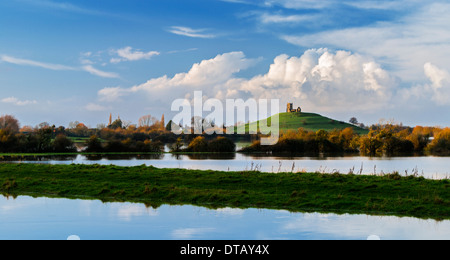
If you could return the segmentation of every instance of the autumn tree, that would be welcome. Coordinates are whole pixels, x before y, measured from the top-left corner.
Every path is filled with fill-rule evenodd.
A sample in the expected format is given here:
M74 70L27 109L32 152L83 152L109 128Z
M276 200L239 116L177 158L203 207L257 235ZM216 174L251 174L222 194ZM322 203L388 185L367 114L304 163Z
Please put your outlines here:
M100 139L95 135L92 135L88 141L87 141L86 145L87 147L85 151L88 152L101 152L103 151L103 147Z
M445 128L440 131L436 134L434 138L431 142L427 147L426 150L435 154L442 154L442 155L446 154L446 155L450 153L450 128Z
M236 147L235 143L231 140L227 138L219 136L215 139L209 142L208 147L208 151L211 152L217 153L224 152L234 152L236 151Z
M430 142L430 137L432 136L433 132L430 128L425 128L421 126L416 126L413 130L411 134L406 137L409 141L411 141L414 146L414 150L420 152L422 152L427 146Z
M76 152L76 148L72 140L71 140L64 135L63 134L58 134L53 142L54 151L57 152Z
M37 141L38 141L37 148L38 152L48 152L51 150L52 146L51 141L52 139L53 129L49 127L44 127L37 129L35 135L36 133Z
M184 145L181 138L179 138L181 137L177 138L176 143L174 143L170 149L171 152L181 152Z
M82 137L87 135L89 129L88 128L85 124L81 123L78 123L75 128L72 129L73 135L74 133L76 137L77 136Z
M20 126L18 120L14 117L10 115L5 115L0 117L0 129L13 132L13 133L17 133L19 132Z
M208 150L208 144L205 139L204 137L200 136L198 137L196 137L189 145L187 149L188 152L207 152Z

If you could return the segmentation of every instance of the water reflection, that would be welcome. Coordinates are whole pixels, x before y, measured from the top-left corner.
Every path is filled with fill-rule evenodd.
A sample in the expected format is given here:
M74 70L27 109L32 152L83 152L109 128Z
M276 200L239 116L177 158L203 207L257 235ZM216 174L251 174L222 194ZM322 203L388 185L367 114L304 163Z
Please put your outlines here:
M79 156L75 154L76 155L50 155L52 156L46 155L22 155L4 156L0 156L0 162L6 163L9 162L38 162L59 161L70 161L74 160Z
M84 239L164 239L236 240L287 239L357 239L364 240L373 234L384 240L393 239L450 239L450 221L423 220L412 218L384 217L361 215L345 215L310 213L292 213L280 210L238 209L227 208L215 210L191 206L172 206L164 205L156 209L147 207L143 204L125 203L105 203L95 200L80 200L37 198L21 196L15 199L0 197L0 239L65 239L70 235L76 235Z
M235 160L236 158L236 154L234 153L224 153L222 154L213 153L209 154L187 154L187 157L191 160ZM183 159L179 157L176 159L181 160Z
M132 155L128 154L116 155L77 155L55 156L25 156L0 159L0 162L64 164L95 164L125 166L139 166L143 164L160 168L177 168L226 171L239 171L256 169L265 172L289 172L293 171L322 172L329 173L333 172L361 174L384 174L396 171L403 175L410 175L415 174L426 178L439 179L450 178L450 157L419 156L415 157L369 157L344 155L340 156L325 156L299 157L237 154L138 154Z
M164 154L138 154L134 155L124 154L87 154L89 155L85 155L77 157L77 161L83 160L85 159L89 161L108 161L127 160L160 160L164 159Z

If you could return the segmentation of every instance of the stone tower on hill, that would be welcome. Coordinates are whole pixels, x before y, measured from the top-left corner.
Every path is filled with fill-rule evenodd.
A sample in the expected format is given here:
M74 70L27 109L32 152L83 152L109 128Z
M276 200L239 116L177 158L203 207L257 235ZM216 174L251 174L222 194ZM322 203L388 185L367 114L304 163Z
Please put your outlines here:
M296 109L293 108L293 103L288 103L287 106L286 112L289 113L300 113L302 112L301 107L299 107Z

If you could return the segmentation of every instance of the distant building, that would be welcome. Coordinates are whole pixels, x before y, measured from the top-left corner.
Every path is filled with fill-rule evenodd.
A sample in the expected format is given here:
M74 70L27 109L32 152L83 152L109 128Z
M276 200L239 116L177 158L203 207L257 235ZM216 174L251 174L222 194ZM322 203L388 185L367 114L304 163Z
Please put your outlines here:
M286 112L289 113L301 113L302 111L300 107L299 106L296 110L295 108L294 110L293 103L289 103L287 104L287 108Z

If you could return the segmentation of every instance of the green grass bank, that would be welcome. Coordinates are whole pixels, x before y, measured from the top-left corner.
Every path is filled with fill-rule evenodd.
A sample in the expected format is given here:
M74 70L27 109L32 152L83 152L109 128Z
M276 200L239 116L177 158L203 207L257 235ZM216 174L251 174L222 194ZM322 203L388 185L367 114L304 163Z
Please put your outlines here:
M352 128L355 132L359 134L364 135L369 133L369 131L354 125L344 122L332 119L315 113L307 113L303 112L301 113L282 113L278 114L279 118L279 130L283 132L290 131L296 131L300 128L303 128L304 130L311 131L315 132L319 130L331 131L336 129L341 130L347 128ZM245 127L245 131L248 132L249 128L252 126L258 129L260 124L267 125L271 123L273 117L268 117L270 118L248 124L242 125L235 129L237 133L239 130L244 131L241 128Z
M21 195L68 198L97 199L107 202L116 201L138 202L154 207L166 204L178 205L185 204L215 208L227 207L281 209L297 212L310 212L405 216L436 219L450 219L450 180L431 180L420 177L402 177L396 173L379 176L306 173L223 172L177 169L160 169L146 166L128 167L89 165L47 165L25 164L0 164L0 192L5 195L17 196Z

